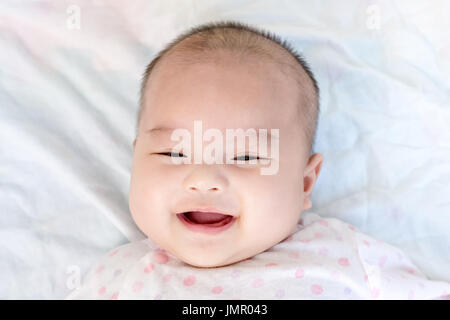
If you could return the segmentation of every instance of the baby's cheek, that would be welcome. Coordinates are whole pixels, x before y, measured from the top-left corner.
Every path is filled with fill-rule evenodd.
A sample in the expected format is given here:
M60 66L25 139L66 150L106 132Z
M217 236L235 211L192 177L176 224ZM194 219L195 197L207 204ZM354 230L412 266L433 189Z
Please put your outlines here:
M241 230L243 231L241 245L245 249L247 253L253 255L266 250L272 247L286 238L291 228L281 221L281 220L278 216L278 219L275 211L272 215L268 215L264 214L260 216L254 216L246 220L245 224Z
M248 202L251 207L251 211L256 217L253 222L258 225L258 228L272 228L274 232L281 232L279 233L289 232L296 223L300 214L301 202L301 192L298 184L294 185L290 179L286 179L281 176L266 176L258 181L254 188L249 188L247 195Z

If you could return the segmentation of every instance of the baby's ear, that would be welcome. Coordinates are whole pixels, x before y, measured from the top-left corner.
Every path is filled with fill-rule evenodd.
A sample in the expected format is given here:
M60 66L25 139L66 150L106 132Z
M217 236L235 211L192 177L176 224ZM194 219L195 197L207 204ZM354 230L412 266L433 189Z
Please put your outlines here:
M310 199L308 198L310 197L306 197L304 198L303 211L309 210L308 209L312 208L312 203Z
M321 170L321 169L323 158L322 154L316 153L310 157L308 164L305 170L305 174L303 183L304 187L305 196L308 197L312 194L313 187Z

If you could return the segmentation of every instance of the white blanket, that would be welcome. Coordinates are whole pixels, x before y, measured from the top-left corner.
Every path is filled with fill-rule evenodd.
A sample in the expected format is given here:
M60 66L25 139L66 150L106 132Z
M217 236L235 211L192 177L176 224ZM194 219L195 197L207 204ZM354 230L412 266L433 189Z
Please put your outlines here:
M66 298L71 299L228 299L232 300L259 299L450 299L450 283L429 280L409 259L401 250L358 232L354 226L333 218L323 219L315 213L308 213L297 226L297 230L284 241L258 255L234 264L217 268L197 268L184 263L168 252L160 248L148 239L131 243L112 250L95 264L81 286Z
M293 44L310 63L321 88L321 110L315 151L324 154L323 168L312 196L314 211L325 217L334 217L357 226L364 233L401 248L430 279L450 281L450 108L450 3L444 0L428 1L366 1L354 0L293 1L207 0L122 1L114 0L29 1L1 0L0 5L0 298L63 298L71 291L70 280L76 269L83 277L94 262L110 249L129 242L145 239L132 221L128 208L128 192L140 77L146 65L163 46L186 29L205 22L230 19L249 23L276 33Z

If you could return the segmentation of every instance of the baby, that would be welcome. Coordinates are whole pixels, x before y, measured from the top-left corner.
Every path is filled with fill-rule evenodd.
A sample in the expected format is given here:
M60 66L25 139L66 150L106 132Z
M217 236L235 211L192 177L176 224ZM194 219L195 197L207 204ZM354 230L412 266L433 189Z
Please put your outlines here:
M352 226L336 219L324 219L313 213L301 214L312 207L310 197L322 165L322 155L312 152L319 111L319 90L315 78L304 60L287 44L274 35L237 22L221 22L199 26L180 36L167 46L148 66L143 79L129 195L129 209L136 224L148 239L123 245L104 256L91 270L80 287L67 298L84 299L310 299L314 298L329 299L405 298L434 299L444 297L450 290L448 283L429 280L397 249L360 233ZM246 142L234 144L236 138Z

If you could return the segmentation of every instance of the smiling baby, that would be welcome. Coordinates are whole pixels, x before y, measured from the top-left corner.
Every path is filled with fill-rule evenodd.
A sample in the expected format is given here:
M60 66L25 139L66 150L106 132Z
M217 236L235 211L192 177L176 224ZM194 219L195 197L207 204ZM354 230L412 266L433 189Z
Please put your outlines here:
M277 244L290 235L298 222L302 211L312 207L309 198L323 159L319 153L309 157L318 110L318 95L314 80L305 63L276 42L238 27L221 28L209 26L178 39L151 64L145 73L137 137L135 143L129 203L131 213L138 227L158 245L187 263L201 267L224 266L253 256ZM237 166L232 164L172 164L169 156L162 154L172 149L176 144L171 138L172 131L182 127L193 133L195 120L201 121L203 131L214 128L226 136L226 129L268 129L279 129L279 159L270 159L279 168L276 174L262 175L260 171L262 165ZM196 213L184 216L202 219L214 218L209 212L232 216L232 225L220 233L197 232L185 225L177 213ZM227 159L258 154L249 149L249 143L243 148L235 147Z
M319 111L319 87L306 62L292 47L273 34L236 22L219 22L196 27L179 36L155 57L146 69L142 83L129 196L129 208L136 225L149 239L126 244L109 252L91 270L80 287L69 298L88 299L295 299L438 298L450 291L449 283L428 280L400 250L358 232L356 228L342 221L322 218L313 213L301 213L313 207L310 198L322 164L322 155L312 152Z

